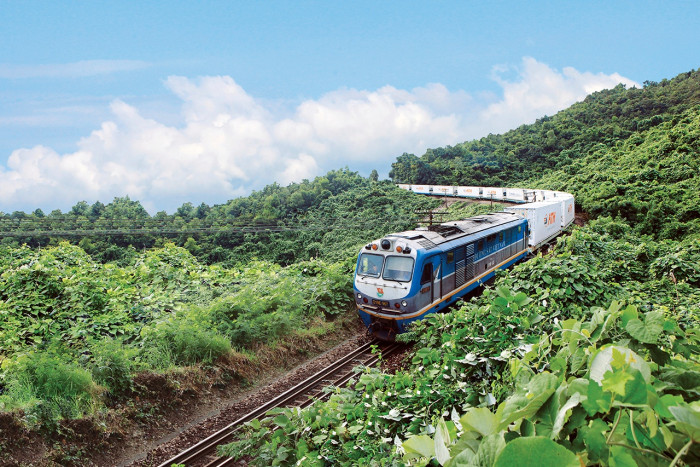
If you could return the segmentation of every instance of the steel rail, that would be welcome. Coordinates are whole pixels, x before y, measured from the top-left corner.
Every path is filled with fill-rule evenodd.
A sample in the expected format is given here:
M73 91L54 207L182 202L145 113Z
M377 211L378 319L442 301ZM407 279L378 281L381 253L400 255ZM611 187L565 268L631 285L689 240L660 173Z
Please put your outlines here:
M366 366L372 366L379 362L381 358L392 354L402 347L402 344L392 343L381 349L381 357L375 354L362 361L362 364ZM239 461L228 457L219 457L204 465L203 467L223 467L236 465ZM353 371L348 371L343 373L341 377L337 379L332 383L324 387L343 387L353 376ZM299 405L302 408L308 407L318 400L324 401L330 398L331 392L322 393L318 397L310 398Z
M381 345L383 341L375 340L359 347L283 393L194 445L185 450L163 463L158 467L168 467L174 464L189 464L214 454L217 445L224 444L234 439L236 430L249 421L262 416L272 408L294 405L304 407L312 404L315 400L310 398L299 403L298 398L309 394L311 390L324 383L323 385L341 386L349 381L353 374L352 368L363 363L368 366L376 364L380 358L373 354L363 360L359 361L362 356L372 351L372 346ZM206 466L230 465L231 458L218 458ZM381 351L386 355L396 350L400 345L394 344ZM332 381L328 379L341 371L345 367L350 367L339 377ZM330 394L315 394L319 398L330 397ZM315 392L322 393L322 389Z

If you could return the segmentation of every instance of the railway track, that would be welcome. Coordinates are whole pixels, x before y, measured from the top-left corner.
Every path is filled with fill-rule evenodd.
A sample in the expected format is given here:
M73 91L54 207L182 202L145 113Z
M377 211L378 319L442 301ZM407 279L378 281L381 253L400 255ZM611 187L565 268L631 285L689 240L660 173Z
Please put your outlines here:
M318 400L325 400L331 393L324 393L322 389L328 386L343 387L354 375L352 369L358 365L375 366L380 363L380 356L372 350L379 348L382 358L387 357L400 349L403 345L375 340L361 346L272 400L254 410L222 429L163 463L158 467L169 467L174 464L202 467L219 467L233 465L237 462L229 458L221 458L216 455L216 447L234 440L237 432L244 424L254 419L263 417L266 412L273 408L280 407L306 407Z

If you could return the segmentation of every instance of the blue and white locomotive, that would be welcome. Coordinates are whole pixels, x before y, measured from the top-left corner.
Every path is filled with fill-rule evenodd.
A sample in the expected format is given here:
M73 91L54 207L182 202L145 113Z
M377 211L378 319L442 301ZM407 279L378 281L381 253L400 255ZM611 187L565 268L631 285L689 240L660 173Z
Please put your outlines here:
M388 235L363 246L358 257L354 280L354 294L359 315L372 334L382 339L393 340L396 335L405 331L410 322L422 319L429 314L446 308L494 276L496 270L504 269L525 258L529 252L555 237L573 221L573 196L561 192L559 199L518 205L505 211L476 216L460 221L446 223Z

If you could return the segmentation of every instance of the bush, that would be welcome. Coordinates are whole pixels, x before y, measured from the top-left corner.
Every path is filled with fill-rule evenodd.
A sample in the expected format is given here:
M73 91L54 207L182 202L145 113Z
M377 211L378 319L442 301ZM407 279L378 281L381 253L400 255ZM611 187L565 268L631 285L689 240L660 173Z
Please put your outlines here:
M133 385L132 373L138 363L136 359L138 352L136 349L125 347L120 341L111 339L94 342L91 346L92 355L91 358L91 369L93 377L97 383L106 386L113 395L123 394L129 391Z
M165 368L172 365L189 364L200 362L211 363L232 350L231 344L227 338L216 331L207 316L197 315L199 310L194 308L186 313L181 312L172 317L144 328L141 333L143 341L143 358L155 368Z
M5 372L4 376L7 386L6 394L1 397L0 401L9 406L25 408L32 413L41 421L59 418L74 418L89 412L94 400L99 393L99 388L94 382L90 373L77 365L64 362L60 357L44 353L27 353L3 365Z

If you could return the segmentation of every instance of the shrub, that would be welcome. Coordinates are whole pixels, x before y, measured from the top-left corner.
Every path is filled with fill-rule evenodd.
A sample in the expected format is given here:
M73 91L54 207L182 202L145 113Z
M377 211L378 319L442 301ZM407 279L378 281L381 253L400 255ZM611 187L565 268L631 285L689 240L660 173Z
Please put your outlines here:
M231 351L231 344L227 338L216 331L207 316L197 315L198 309L193 308L187 312L181 312L172 317L144 328L142 332L144 360L149 362L153 367L162 368L175 364L191 364L199 362L210 363Z
M4 378L7 383L7 391L3 398L3 402L11 407L24 407L40 421L59 418L70 418L77 417L89 412L95 398L99 393L99 389L93 380L90 372L74 364L64 362L60 357L44 353L29 353L20 356L4 364L5 373Z
M92 355L90 360L92 375L96 382L107 387L113 395L118 395L129 391L133 385L132 373L138 363L136 359L138 352L136 349L126 347L118 340L109 339L109 340L96 341L91 346Z

